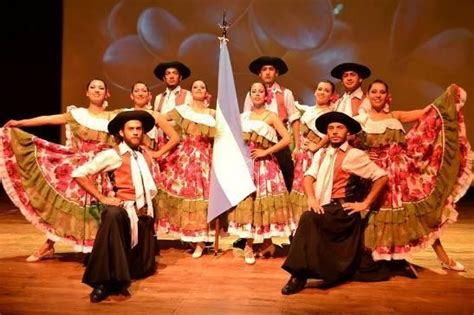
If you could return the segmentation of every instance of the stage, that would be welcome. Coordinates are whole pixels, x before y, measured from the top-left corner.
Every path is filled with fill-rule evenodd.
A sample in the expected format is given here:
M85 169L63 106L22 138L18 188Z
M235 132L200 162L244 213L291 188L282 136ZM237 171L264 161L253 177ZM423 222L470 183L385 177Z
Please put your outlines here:
M83 272L82 255L71 253L68 246L57 244L55 258L35 263L27 263L24 259L41 245L46 238L30 224L2 193L0 199L0 314L62 314L71 313L116 314L126 313L171 314L228 314L277 313L294 314L323 312L354 313L417 313L435 312L472 314L474 309L474 206L473 192L458 204L459 217L457 223L448 227L444 233L442 241L448 253L466 266L468 272L458 273L441 269L433 251L429 248L415 255L410 261L416 265L419 278L415 280L398 276L387 282L371 283L348 283L326 290L316 288L318 281L311 281L306 289L293 296L282 296L280 290L290 276L280 268L284 258L258 259L254 266L245 265L240 251L229 249L233 239L228 237L221 240L222 252L216 256L208 254L199 259L192 259L190 253L178 248L168 246L170 242L166 242L160 256L155 257L159 263L157 274L146 279L134 282L130 288L131 298L113 296L98 304L90 304L89 299L90 288L80 282Z

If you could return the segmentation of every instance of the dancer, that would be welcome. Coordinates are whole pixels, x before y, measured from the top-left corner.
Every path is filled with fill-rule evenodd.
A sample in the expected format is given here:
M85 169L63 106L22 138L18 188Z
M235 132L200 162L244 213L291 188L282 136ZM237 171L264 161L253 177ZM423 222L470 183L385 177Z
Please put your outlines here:
M108 122L116 113L104 110L109 95L106 83L100 79L94 79L86 84L86 95L89 100L88 108L69 106L67 112L63 114L8 121L1 131L0 156L0 164L2 179L6 192L28 221L44 233L49 238L38 250L27 258L27 262L35 262L45 258L51 258L54 254L54 243L60 240L72 245L75 251L90 252L97 227L98 218L95 200L85 193L71 178L73 168L92 158L97 153L114 145L113 138L108 134L107 127ZM66 147L45 141L14 127L29 127L42 125L66 125ZM96 180L104 194L111 189L105 177L97 176Z
M471 182L471 172L472 162L468 158L470 147L466 137L463 116L461 110L461 95L463 91L453 84L431 104L420 110L404 111L389 111L389 86L381 80L375 80L369 87L367 95L372 109L366 114L360 114L357 118L361 123L366 136L368 151L371 159L388 173L389 181L381 200L380 210L370 212L368 224L365 234L365 245L370 249L375 260L400 260L410 257L411 253L428 245L432 246L443 268L459 271L465 270L463 265L448 257L439 239L441 229L448 223L456 220L455 202L464 194ZM416 122L412 129L405 133L402 123Z
M292 153L289 146L275 153L276 157L284 178L287 191L291 191L293 181L294 169L293 158L300 146L299 139L299 130L300 120L299 122L300 113L296 108L293 93L291 90L282 86L276 82L277 77L285 74L288 70L288 66L281 58L269 56L261 56L252 61L249 65L249 70L253 73L259 76L267 89L268 96L266 104L266 109L275 112L289 130L291 126L294 137L294 147ZM247 93L244 105L243 113L251 110L252 104L249 93ZM239 239L234 242L233 246L239 248L244 248L246 243L246 239Z
M101 221L92 251L82 281L94 288L90 295L90 302L95 303L102 302L109 294L118 293L126 296L130 295L127 289L133 279L143 278L154 273L156 269L154 254L154 211L152 199L156 196L157 192L155 181L157 168L153 165L153 159L144 151L140 147L144 134L153 128L155 121L151 115L144 111L121 111L108 125L109 133L114 135L119 143L118 148L111 149L101 152L90 161L74 170L72 175L80 186L100 202L104 207L101 212ZM103 195L89 177L102 172L113 178L115 196L109 197Z
M254 265L255 261L252 246L254 241L263 242L258 253L258 257L273 256L275 246L270 238L278 236L283 237L290 236L293 225L292 215L288 192L274 153L287 147L290 142L290 136L284 124L274 112L265 109L265 99L267 92L263 83L257 82L250 87L250 96L253 105L251 112L245 112L241 115L242 129L253 160L253 175L256 192L238 204L236 208L230 211L228 215L229 225L229 233L247 239L244 251L245 263Z
M335 111L342 112L352 117L357 116L360 110L366 111L368 106L368 102L366 99L361 87L363 80L369 77L371 73L370 69L363 65L355 63L342 63L332 69L331 76L342 81L344 89L344 94L335 104Z
M300 139L301 147L297 149L294 157L295 165L295 169L292 189L290 195L291 204L293 212L293 218L296 224L302 213L307 210L307 199L304 193L303 180L304 174L310 166L314 153L327 144L329 140L327 136L319 132L315 126L315 122L318 117L327 112L332 111L333 107L332 101L335 91L335 86L330 80L323 80L318 83L314 94L316 101L315 106L295 105L303 113L300 119Z
M178 105L186 104L190 104L192 100L192 96L190 92L180 86L181 82L190 76L191 72L187 66L178 61L172 61L170 62L165 62L161 63L155 68L154 73L157 78L165 83L166 87L165 91L156 96L154 104L154 110L162 114L166 114L172 110Z
M173 120L180 129L182 140L176 148L167 158L168 167L162 171L163 189L159 194L159 215L158 224L159 232L173 235L186 242L194 242L195 248L192 258L200 258L205 246L204 242L211 240L207 222L207 213L209 194L210 172L212 156L212 143L216 131L215 110L208 108L206 102L209 97L206 84L201 79L193 82L191 91L193 99L191 103L180 105L166 115L168 120Z
M298 149L300 145L298 134L300 122L299 121L300 113L296 108L293 94L291 90L282 86L276 82L277 77L285 74L288 70L286 63L279 57L261 56L250 63L249 68L252 73L258 75L268 90L268 94L266 108L267 109L277 114L278 116L288 128L291 126L294 136L294 152ZM284 177L287 190L290 191L293 180L294 167L289 146L277 152L276 156ZM251 111L252 103L248 92L244 104L244 112Z
M348 115L338 112L330 112L320 116L316 121L316 128L322 133L327 133L330 143L329 148L316 152L311 166L305 175L304 182L305 193L307 194L309 210L302 215L283 268L291 274L291 278L282 289L282 294L287 295L297 293L303 289L308 278L315 278L324 280L326 286L334 285L339 282L353 278L364 268L368 270L378 270L372 268L373 262L364 261L362 238L364 224L360 215L361 211L368 210L384 187L388 180L386 173L369 159L368 155L362 151L349 146L347 142L347 135L360 132L360 125ZM380 268L381 272L363 274L365 281L385 280L389 277ZM366 178L372 180L372 186L367 195L363 197L365 190L360 178Z
M147 85L142 82L136 82L132 87L130 97L133 102L133 106L132 109L137 110L145 110L155 118L155 126L143 136L143 143L149 150L150 155L154 158L160 160L171 150L179 143L179 136L172 126L167 121L166 117L150 109L149 103L151 99L151 93ZM160 133L166 135L168 141L160 146L158 144L158 138Z

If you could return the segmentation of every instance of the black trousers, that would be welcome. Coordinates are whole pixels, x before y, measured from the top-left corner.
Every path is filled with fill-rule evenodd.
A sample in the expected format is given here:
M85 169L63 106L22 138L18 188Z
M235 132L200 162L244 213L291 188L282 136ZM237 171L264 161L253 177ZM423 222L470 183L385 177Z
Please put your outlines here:
M133 279L143 278L156 272L155 256L154 221L152 217L148 216L139 216L138 229L138 244L132 249L131 244L130 221L126 212L122 207L108 206L101 212L101 224L97 233L93 248L83 277L82 282L90 286L95 288L100 285L105 285L111 287L128 287Z
M293 182L294 174L294 164L291 156L291 152L289 147L287 147L275 153L275 157L276 157L284 178L286 188L287 188L288 192L291 192Z
M364 252L362 239L364 223L359 214L348 215L339 203L323 206L325 214L317 214L312 211L307 211L301 216L298 227L290 247L288 256L282 267L292 275L302 279L313 278L325 280L328 285L335 284L349 279L361 281L381 281L389 279L389 272L384 263L375 263L368 252Z

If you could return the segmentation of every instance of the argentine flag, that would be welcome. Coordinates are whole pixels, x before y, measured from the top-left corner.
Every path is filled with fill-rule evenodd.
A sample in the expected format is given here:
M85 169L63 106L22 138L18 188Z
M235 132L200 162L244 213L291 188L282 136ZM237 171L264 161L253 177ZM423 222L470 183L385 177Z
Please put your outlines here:
M239 108L236 93L232 68L228 51L226 38L220 38L220 47L217 102L216 113L216 126L217 132L214 141L210 182L208 217L209 222L236 205L245 198L256 190L252 177L252 169L253 163L249 155L249 151L242 138L242 133Z

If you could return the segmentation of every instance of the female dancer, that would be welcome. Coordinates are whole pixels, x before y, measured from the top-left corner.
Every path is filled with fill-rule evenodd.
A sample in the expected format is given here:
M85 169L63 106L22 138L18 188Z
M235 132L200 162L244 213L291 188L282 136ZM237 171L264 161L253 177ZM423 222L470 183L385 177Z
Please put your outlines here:
M156 159L160 159L168 152L178 144L179 140L179 136L172 126L167 121L166 117L152 110L150 103L152 96L147 85L142 82L136 82L132 87L130 97L133 103L133 110L147 110L155 119L155 127L144 136L143 144L148 148L152 157ZM159 147L157 139L158 139L159 129L161 129L167 137L168 141Z
M413 251L431 244L444 268L459 271L464 270L464 266L448 257L439 239L440 232L445 223L455 221L457 213L454 209L454 202L464 194L470 183L471 162L467 158L470 148L466 138L460 98L463 91L458 86L452 85L430 105L421 110L405 111L390 111L387 105L389 94L388 85L380 80L376 80L369 87L368 92L371 108L368 114L361 114L357 118L361 123L366 134L366 140L369 154L376 164L386 170L389 176L389 182L381 200L380 209L369 213L368 227L365 232L365 245L370 249L375 260L398 260L406 258ZM415 126L406 134L402 123L416 122Z
M207 211L208 205L210 172L212 156L212 143L216 131L215 110L207 108L206 101L209 97L206 84L200 80L195 80L192 85L191 93L193 99L191 104L179 105L174 109L166 114L167 120L173 120L181 130L182 140L176 148L167 158L167 166L162 174L163 190L159 194L158 232L166 233L180 237L182 241L195 243L195 248L192 257L197 258L201 257L205 246L204 242L210 240L207 221Z
M241 120L244 138L248 145L252 159L254 160L253 171L254 182L257 189L255 193L247 198L228 214L229 226L229 233L247 239L244 251L245 263L254 265L255 261L252 246L254 241L263 242L260 248L258 256L273 255L275 248L271 238L278 236L286 237L291 235L291 230L294 225L289 198L282 173L280 169L274 153L288 146L291 140L288 132L284 125L277 115L265 109L266 88L261 82L255 82L250 89L250 98L253 104L252 110L241 115Z
M296 105L299 110L304 112L300 119L301 124L299 129L301 147L297 149L294 157L295 167L292 189L290 195L291 204L293 212L293 218L296 225L302 213L308 209L307 200L303 186L303 180L304 174L309 167L315 152L328 143L328 138L319 132L315 127L315 121L320 115L333 110L332 106L335 87L331 81L324 80L319 82L315 91L316 104L314 106Z
M109 95L106 83L99 79L93 79L86 85L86 95L90 101L87 109L70 106L65 114L42 116L29 119L8 121L4 127L25 127L47 125L66 125L67 147L51 143L15 128L2 128L0 134L0 172L6 192L25 217L36 227L47 234L48 239L35 253L28 257L27 261L32 262L54 256L54 242L61 240L73 245L76 251L90 252L99 222L98 209L93 200L70 178L73 167L83 163L100 151L110 147L115 143L107 131L107 125L114 113L103 110ZM110 188L105 178L95 178L105 193Z

